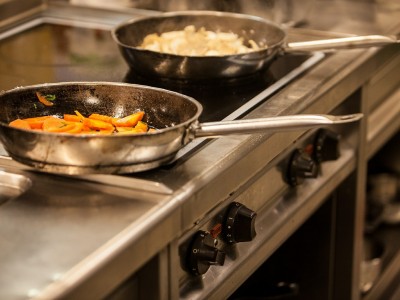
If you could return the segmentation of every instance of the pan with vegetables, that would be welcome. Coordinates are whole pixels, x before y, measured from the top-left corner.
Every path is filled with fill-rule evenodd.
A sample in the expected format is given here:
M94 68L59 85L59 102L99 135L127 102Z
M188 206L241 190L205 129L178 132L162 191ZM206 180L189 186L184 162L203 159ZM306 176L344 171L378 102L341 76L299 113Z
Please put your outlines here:
M202 111L202 105L191 97L163 89L133 84L101 82L71 82L46 84L15 88L0 93L0 101L2 105L0 112L0 139L8 154L17 161L43 171L48 172L71 174L106 173L128 173L152 169L173 161L176 154L182 147L197 137L214 137L231 134L245 134L259 132L277 132L291 130L302 130L357 121L363 116L359 114L341 116L319 115L301 115L254 119L200 123L198 119ZM106 128L96 126L89 128L93 121L100 121ZM147 129L139 131L134 129L141 123ZM70 126L75 121L80 129ZM121 133L119 127L127 127Z
M243 14L209 11L185 11L165 13L148 17L139 18L123 22L113 29L112 36L119 48L122 55L132 69L144 76L174 79L195 80L205 80L235 78L248 75L267 68L277 56L294 52L307 53L315 51L362 47L378 46L397 43L396 39L390 37L377 35L367 36L358 36L324 40L291 43L287 43L285 30L281 26L262 18Z

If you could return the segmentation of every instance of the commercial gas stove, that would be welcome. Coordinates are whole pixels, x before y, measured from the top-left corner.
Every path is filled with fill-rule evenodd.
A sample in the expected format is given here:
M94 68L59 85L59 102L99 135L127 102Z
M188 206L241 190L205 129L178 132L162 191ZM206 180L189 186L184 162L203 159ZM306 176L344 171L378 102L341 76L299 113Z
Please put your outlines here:
M3 149L0 160L1 194L0 219L0 236L3 242L0 251L0 298L5 299L137 299L219 299L227 297L300 225L301 220L286 223L296 210L308 216L354 168L354 146L346 142L356 125L349 125L336 131L317 131L225 137L216 139L196 139L181 150L173 163L153 170L134 174L67 176L41 173L18 163L9 158ZM19 86L50 82L71 81L100 81L125 82L155 86L187 94L200 101L204 107L201 122L301 113L357 112L357 107L332 103L313 107L308 101L318 93L318 86L310 91L318 72L306 78L306 87L299 80L326 59L325 54L301 55L285 55L277 59L268 70L245 78L216 82L183 82L140 77L126 65L110 35L110 29L120 21L158 12L130 9L116 11L58 4L47 6L6 26L0 33L0 89L4 90ZM323 153L331 159L318 169L325 176L309 175L307 170L294 170L293 164L316 164L311 148L320 142L323 148L328 143L342 154ZM227 229L235 226L244 232L242 238ZM294 190L290 187L299 185L309 177L318 177ZM289 85L296 88L296 94L284 94ZM345 64L329 71L333 74L344 68ZM339 132L345 137L339 145ZM295 173L287 176L288 169Z

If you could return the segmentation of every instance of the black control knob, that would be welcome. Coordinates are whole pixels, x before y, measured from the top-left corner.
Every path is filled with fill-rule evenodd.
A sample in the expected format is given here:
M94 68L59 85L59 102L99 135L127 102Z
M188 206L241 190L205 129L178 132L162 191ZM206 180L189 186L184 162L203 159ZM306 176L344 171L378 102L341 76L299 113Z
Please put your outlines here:
M324 161L330 161L338 159L340 156L340 151L339 147L340 135L330 130L324 129L320 129L317 133L314 141L313 152L313 156L317 163L320 163Z
M188 269L192 274L196 275L200 275L206 273L211 265L223 265L225 260L225 253L219 250L216 246L217 240L213 238L211 234L207 232L203 231L198 231L194 237L188 251Z
M288 165L286 179L287 183L294 186L301 184L305 178L316 178L318 175L318 166L314 159L309 154L302 150L299 149L295 150L290 159Z
M237 202L232 202L228 208L225 220L224 229L224 233L225 239L227 243L232 244L242 242L247 242L253 240L256 235L255 226L255 221L257 214L253 211L242 204Z

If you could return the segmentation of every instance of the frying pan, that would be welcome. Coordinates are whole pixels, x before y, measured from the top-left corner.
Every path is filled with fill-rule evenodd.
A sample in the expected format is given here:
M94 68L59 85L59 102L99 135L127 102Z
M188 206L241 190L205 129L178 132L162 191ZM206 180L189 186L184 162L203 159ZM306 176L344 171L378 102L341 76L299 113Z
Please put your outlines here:
M209 11L184 11L182 12L173 12L130 20L121 23L112 30L112 36L128 65L138 73L150 77L160 77L177 79L208 80L226 78L234 78L251 74L266 68L279 55L291 52L307 52L348 48L378 46L399 42L397 40L389 37L376 35L370 36L357 36L334 39L292 43L286 43L286 32L281 26L260 17L234 13ZM216 56L185 56L162 53L138 48L146 35L154 33L160 33L177 30L181 30L188 25L193 25L198 29L202 27L215 32L231 32L235 33L246 41L253 40L259 45L265 45L260 50L243 54Z
M343 116L303 115L222 122L199 123L198 119L202 111L202 105L192 97L163 89L134 84L99 82L71 82L67 83L57 83L20 87L0 93L0 100L2 107L0 114L0 139L9 155L17 161L43 171L68 174L107 173L124 173L141 171L151 169L172 161L178 150L196 137L212 137L229 134L242 134L256 132L274 132L288 130L298 130L356 121L361 118L361 114ZM159 129L154 133L114 135L78 135L58 133L59 134L15 128L8 125L13 119L51 115L62 117L64 113L73 114L75 110L86 116L92 113L98 113L116 117L129 115L138 109L145 110L145 122ZM54 106L44 106L37 99L35 92L55 95Z

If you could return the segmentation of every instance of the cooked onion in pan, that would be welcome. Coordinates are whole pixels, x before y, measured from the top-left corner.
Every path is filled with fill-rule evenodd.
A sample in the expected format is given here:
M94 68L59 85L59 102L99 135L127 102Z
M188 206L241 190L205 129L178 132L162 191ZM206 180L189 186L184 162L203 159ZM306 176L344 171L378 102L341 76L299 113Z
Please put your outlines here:
M255 41L251 40L248 41L248 46L245 44L243 39L236 34L231 32L216 32L207 30L203 27L197 30L194 25L188 25L183 30L166 32L159 34L155 33L147 35L140 46L140 48L153 51L178 55L187 56L218 56L247 53L258 50L259 46Z

